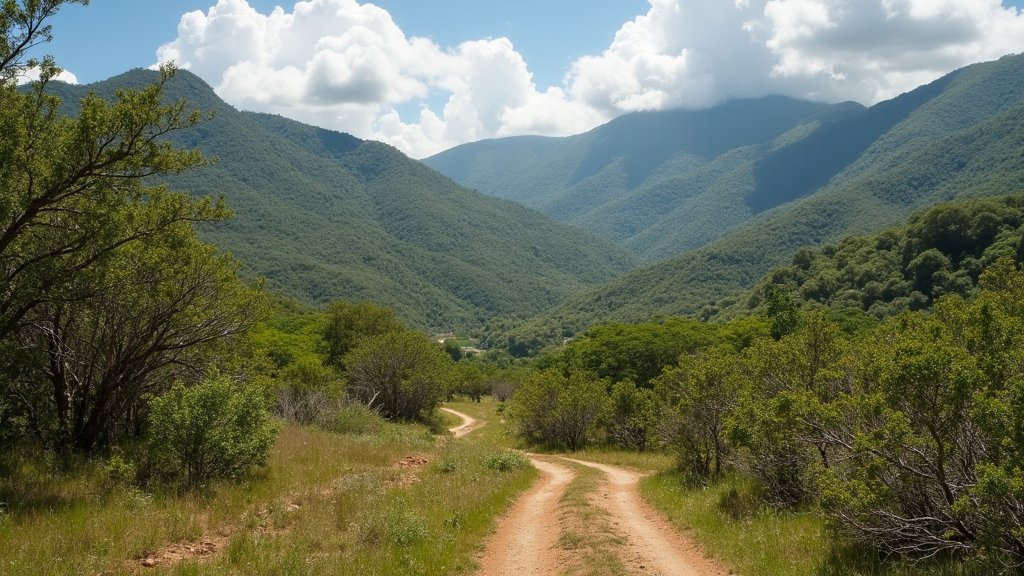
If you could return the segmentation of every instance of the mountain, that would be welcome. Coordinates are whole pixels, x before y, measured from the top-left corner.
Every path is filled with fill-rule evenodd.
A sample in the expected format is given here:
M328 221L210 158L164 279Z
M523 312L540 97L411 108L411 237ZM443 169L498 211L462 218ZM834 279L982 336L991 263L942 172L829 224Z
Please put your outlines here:
M927 85L843 119L822 123L815 131L765 157L757 167L768 181L802 166L813 171L816 164L836 157L827 150L849 150L850 161L834 162L846 165L813 193L762 211L746 223L707 245L632 271L589 293L573 297L543 317L532 321L510 337L525 341L567 335L596 322L647 320L658 316L681 315L713 316L743 288L751 285L772 267L788 263L798 248L834 242L848 235L876 232L904 221L911 213L945 201L1024 192L1024 56L1007 56L998 61L968 66ZM767 208L756 194L748 202Z
M522 316L536 313L575 292L607 281L635 265L633 257L617 246L512 202L489 197L467 189L386 145L298 123L278 116L237 111L220 100L201 79L183 70L168 85L169 98L183 98L213 117L194 128L172 135L178 145L197 149L217 161L168 180L169 186L198 195L223 196L236 215L229 221L202 227L201 236L240 258L247 274L266 277L269 288L308 302L321 303L332 299L373 300L395 308L405 320L425 328L441 329L475 324L496 316ZM138 70L90 86L54 86L67 103L77 102L88 89L109 97L119 88L140 86L157 80L155 72Z
M767 208L810 194L855 158L866 145L864 137L834 141L828 135L847 132L846 127L855 123L865 108L855 103L827 105L776 97L734 101L703 111L676 110L634 113L623 116L584 134L565 138L519 137L464 144L423 161L459 182L492 195L518 201L621 244L646 260L654 260L702 246L739 226ZM815 161L792 165L809 151L818 156ZM822 134L830 145L819 149Z

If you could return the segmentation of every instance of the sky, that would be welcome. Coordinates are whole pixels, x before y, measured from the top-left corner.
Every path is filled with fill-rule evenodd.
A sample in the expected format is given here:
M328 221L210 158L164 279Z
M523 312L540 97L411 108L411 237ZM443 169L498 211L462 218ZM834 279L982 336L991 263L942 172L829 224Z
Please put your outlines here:
M170 60L202 77L225 101L240 109L276 113L308 123L386 142L419 159L459 144L483 139L526 134L561 136L583 132L627 112L681 107L702 109L729 99L778 94L824 102L857 101L871 106L969 64L1024 51L1024 0L518 0L500 3L484 0L184 0L91 0L89 7L67 6L53 20L54 41L43 48L67 71L64 79L88 84L128 70Z

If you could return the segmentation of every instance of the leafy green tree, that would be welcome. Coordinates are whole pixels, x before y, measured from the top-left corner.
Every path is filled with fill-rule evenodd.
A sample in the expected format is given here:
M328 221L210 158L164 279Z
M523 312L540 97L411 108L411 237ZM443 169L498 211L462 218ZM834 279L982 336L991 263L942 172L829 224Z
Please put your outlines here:
M675 451L679 459L680 468L686 472L692 480L701 482L720 477L731 450L727 437L727 423L734 410L743 387L737 368L736 353L728 346L719 346L693 356L684 356L676 367L667 370L656 382L656 390L665 407L663 412L662 433L665 443Z
M171 192L162 187L144 185L143 178L176 173L200 163L199 153L174 149L164 138L169 133L192 126L200 120L198 113L186 111L185 103L164 104L164 85L174 74L174 68L164 66L160 82L139 90L119 92L111 104L92 94L82 100L78 117L68 118L58 112L60 101L47 93L46 86L57 70L44 64L40 80L24 92L11 85L0 85L0 127L6 136L0 146L0 339L21 328L31 310L51 302L69 302L83 297L81 282L121 248L184 222L204 222L222 219L228 215L221 205Z
M694 351L713 342L715 338L715 327L691 319L673 318L663 322L635 324L611 323L597 326L565 347L555 361L568 371L583 370L613 381L629 380L642 387L648 387L651 380L659 375L665 367L674 364L681 354Z
M984 377L971 355L951 341L948 331L936 320L906 316L889 323L862 353L863 363L857 380L861 388L846 398L843 418L836 424L834 436L849 451L843 465L830 468L824 478L824 503L852 536L887 552L913 556L925 556L941 552L968 552L977 536L975 528L954 512L954 507L977 484L976 463L983 458L971 414L972 396L984 389Z
M519 433L528 440L539 443L564 447L574 451L585 446L600 419L605 415L608 402L606 382L582 372L575 372L567 377L557 369L533 373L517 389L511 401L511 414L517 420Z
M356 303L340 300L331 303L327 311L327 321L324 330L323 337L327 344L327 362L343 370L346 366L344 359L349 352L358 346L362 339L405 330L405 326L391 309L371 302L362 302Z
M648 388L639 388L631 381L617 382L611 390L607 434L610 442L623 448L642 451L652 444L658 418L658 405L654 391Z
M20 412L40 436L88 450L122 432L128 421L138 422L142 394L163 391L167 384L156 384L170 366L195 366L191 349L244 330L252 298L234 278L236 264L196 242L191 224L221 220L229 215L222 204L153 186L149 178L171 175L202 163L198 152L175 149L166 136L200 122L200 113L188 110L185 102L167 103L164 87L176 71L171 65L162 68L158 82L140 89L119 91L110 103L91 93L78 104L76 118L62 115L61 101L48 90L59 70L50 57L39 61L27 58L27 50L51 39L48 21L65 4L86 2L51 0L6 0L0 14L0 176L0 348L9 361L2 385L3 404ZM32 67L40 78L22 90L16 83ZM166 262L156 261L148 252L165 256Z
M800 314L797 330L778 341L762 340L746 350L741 367L742 377L750 383L730 422L730 438L750 453L749 469L762 486L767 499L778 505L793 506L812 500L817 492L813 477L816 467L829 467L834 440L829 433L829 425L836 416L832 404L847 388L849 370L846 360L847 343L839 328L822 312Z
M424 335L410 331L390 332L361 339L358 345L343 358L344 364L347 368L348 394L367 406L379 410L382 415L390 419L403 420L423 419L435 410L448 391L452 363L447 354Z
M456 363L453 369L454 392L468 397L475 402L480 402L484 394L488 393L490 386L491 374L480 362L464 361Z
M241 282L236 275L238 263L198 240L190 225L181 224L121 248L93 270L87 285L89 296L65 303L52 302L38 307L28 316L32 323L17 334L17 341L23 349L34 351L32 360L15 380L25 399L35 398L32 390L45 380L49 394L38 397L39 403L30 406L34 426L52 446L69 444L80 451L91 451L137 429L145 409L145 397L164 393L174 379L194 378L211 359L210 354L221 342L250 328L262 311L262 295ZM87 287L84 278L77 285Z
M151 409L148 448L157 472L181 479L190 486L194 487L215 479L236 477L245 473L251 468L265 463L274 442L277 430L266 407L263 392L256 387L236 384L226 377L214 375L191 387L178 384L163 396L153 399Z
M798 320L797 313L797 308L789 296L776 286L772 285L768 289L766 299L765 313L770 320L770 335L777 340L790 333L796 329Z

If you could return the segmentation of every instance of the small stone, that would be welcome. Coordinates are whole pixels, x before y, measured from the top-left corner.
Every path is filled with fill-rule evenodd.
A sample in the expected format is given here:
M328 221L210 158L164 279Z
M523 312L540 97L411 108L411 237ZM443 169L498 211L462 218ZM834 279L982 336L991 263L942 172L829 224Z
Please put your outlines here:
M153 558L148 557L143 559L141 563L143 567L151 568L156 566L158 564L157 560Z

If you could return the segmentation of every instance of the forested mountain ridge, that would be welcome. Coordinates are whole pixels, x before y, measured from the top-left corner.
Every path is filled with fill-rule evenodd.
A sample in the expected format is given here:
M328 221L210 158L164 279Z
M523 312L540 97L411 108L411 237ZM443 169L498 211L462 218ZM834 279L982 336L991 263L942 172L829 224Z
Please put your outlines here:
M776 97L733 101L705 111L671 111L628 114L582 135L565 138L513 138L462 145L424 161L466 185L497 196L512 198L621 244L646 260L655 260L704 246L781 204L804 201L819 193L897 169L922 145L929 145L987 120L1020 101L1021 58L1010 55L998 61L970 66L900 96L868 108L853 103L825 106Z
M791 172L773 184L779 191L766 192L757 179L761 159L814 132L817 127L830 125L855 115L864 108L857 104L824 105L778 97L734 101L703 111L675 110L627 114L586 133L566 138L517 137L462 145L425 160L431 166L459 182L489 194L518 201L617 242L646 259L663 258L705 244L752 217L762 204L792 193L791 179L807 180L807 171Z
M384 144L367 141L274 116L237 111L220 100L200 78L182 70L167 86L169 98L183 98L212 117L197 127L174 135L175 144L199 150L216 161L168 179L169 186L198 195L223 196L236 215L226 222L203 228L202 236L241 259L248 274L264 276L270 289L313 303L339 298L377 301L395 308L406 320L424 328L446 328L479 323L495 315L526 315L536 313L572 292L607 281L633 266L633 258L620 248L509 201L492 198L470 191ZM89 90L106 97L119 88L141 86L153 81L155 72L138 70L89 86L58 85L54 89L70 106Z
M862 119L866 131L878 134L878 127L868 130L868 124L889 125L849 166L830 179L829 183L810 196L762 212L740 228L703 247L633 271L604 286L566 302L512 336L528 340L560 338L599 321L641 321L660 316L683 315L714 316L721 300L753 284L772 268L787 263L798 249L837 241L849 235L876 232L901 223L914 212L942 202L977 197L1020 193L1024 186L1024 56L1007 56L997 61L969 66L909 93L870 108Z

